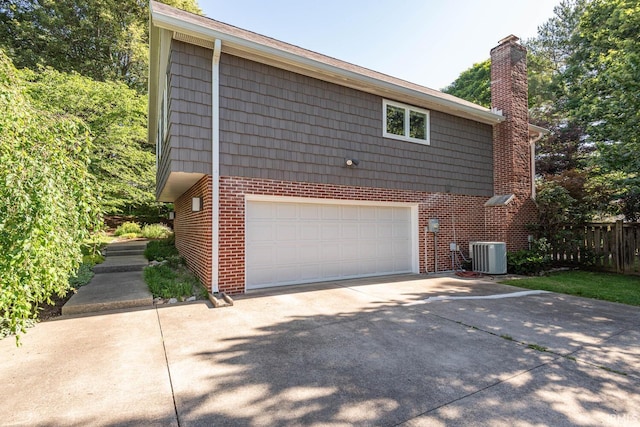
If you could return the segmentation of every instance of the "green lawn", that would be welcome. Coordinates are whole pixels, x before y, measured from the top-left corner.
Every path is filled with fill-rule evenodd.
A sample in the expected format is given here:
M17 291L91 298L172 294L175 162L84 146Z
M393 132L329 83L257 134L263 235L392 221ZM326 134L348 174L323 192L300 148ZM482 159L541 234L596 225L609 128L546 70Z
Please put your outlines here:
M579 271L563 271L540 277L531 277L501 281L501 283L518 287L537 290L546 290L561 293L633 305L640 306L640 276L628 276L606 273Z

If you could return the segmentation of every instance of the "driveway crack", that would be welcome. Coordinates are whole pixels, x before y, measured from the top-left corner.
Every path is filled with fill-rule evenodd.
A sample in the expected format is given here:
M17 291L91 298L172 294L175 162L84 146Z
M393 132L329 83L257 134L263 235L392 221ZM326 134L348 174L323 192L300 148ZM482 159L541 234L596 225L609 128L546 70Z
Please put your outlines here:
M167 351L161 322L157 306L155 309L157 317L163 349L165 360L166 367L170 386L173 405L175 415L177 424L178 427L181 427L181 425L175 394L170 367L169 366Z

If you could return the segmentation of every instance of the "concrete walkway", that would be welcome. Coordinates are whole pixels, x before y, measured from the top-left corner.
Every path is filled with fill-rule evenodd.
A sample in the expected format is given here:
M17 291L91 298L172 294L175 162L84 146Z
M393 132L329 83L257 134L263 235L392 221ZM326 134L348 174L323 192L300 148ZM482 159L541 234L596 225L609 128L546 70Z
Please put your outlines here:
M93 270L95 274L90 283L78 289L77 293L62 307L62 316L69 315L92 313L125 308L148 307L153 306L153 299L142 276L142 270L148 263L143 255L147 242L143 241L130 241L107 245L105 262L94 266Z
M236 298L233 307L215 309L207 302L161 306L154 308L109 312L83 317L65 317L29 328L19 349L11 338L0 341L1 424L12 426L263 426L353 426L575 426L636 426L640 424L640 308L552 293L519 295L508 298L442 299L412 305L433 296L495 296L523 291L486 280L466 280L455 277L398 276L345 281L267 290Z

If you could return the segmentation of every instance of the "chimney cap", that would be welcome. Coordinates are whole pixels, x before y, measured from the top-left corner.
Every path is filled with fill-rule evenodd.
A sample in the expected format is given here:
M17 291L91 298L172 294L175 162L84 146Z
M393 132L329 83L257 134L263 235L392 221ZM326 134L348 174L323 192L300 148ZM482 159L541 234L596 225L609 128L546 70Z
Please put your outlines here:
M503 45L509 43L515 43L519 41L519 38L516 36L512 34L504 38L498 42L498 45Z

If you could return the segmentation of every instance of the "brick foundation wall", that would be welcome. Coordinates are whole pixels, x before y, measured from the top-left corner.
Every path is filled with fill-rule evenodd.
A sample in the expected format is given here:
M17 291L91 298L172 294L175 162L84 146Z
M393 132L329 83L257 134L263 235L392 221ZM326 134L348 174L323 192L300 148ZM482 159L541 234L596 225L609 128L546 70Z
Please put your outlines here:
M438 236L438 271L451 270L451 262L449 244L456 240L466 255L469 241L487 240L487 231L485 227L484 205L486 197L421 192L376 188L344 186L234 177L221 177L220 184L219 282L219 289L230 294L244 293L245 273L245 194L365 201L417 203L419 214L419 264L421 273L434 271L434 235L424 231L430 218L439 218L440 230Z
M206 287L211 291L211 277L212 265L211 260L212 206L212 177L208 175L202 178L180 197L175 201L174 206L175 211L174 228L176 240L176 246L180 253L186 260L188 266ZM202 197L202 209L198 212L192 212L192 197Z

